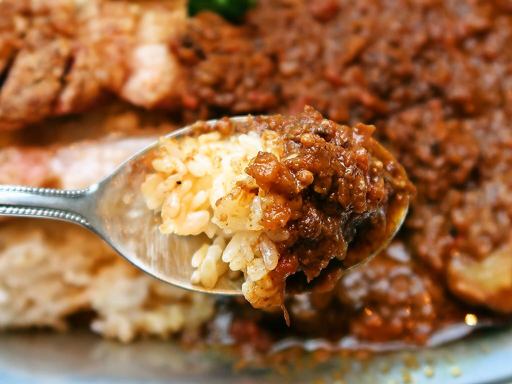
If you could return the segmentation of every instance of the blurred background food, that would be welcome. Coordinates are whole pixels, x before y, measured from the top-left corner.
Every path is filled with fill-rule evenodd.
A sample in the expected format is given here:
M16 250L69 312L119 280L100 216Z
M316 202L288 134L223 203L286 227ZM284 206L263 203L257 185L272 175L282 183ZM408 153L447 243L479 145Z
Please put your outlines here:
M288 301L292 327L287 329L278 313L257 313L238 300L220 300L180 291L148 278L118 258L99 241L80 228L41 221L5 220L0 224L0 328L8 329L42 326L63 329L81 315L93 331L125 342L144 334L166 337L173 334L184 340L228 340L243 344L251 351L267 351L275 341L287 336L324 337L333 340L349 336L363 342L424 344L447 325L462 323L469 312L481 319L503 320L511 313L512 273L512 6L506 1L440 1L260 0L242 16L240 9L225 18L181 1L65 0L2 0L0 4L0 183L79 188L97 180L125 157L160 134L199 119L250 113L298 112L308 103L338 123L375 123L378 136L405 167L418 192L403 230L386 252L361 269L348 274L331 294L299 296Z

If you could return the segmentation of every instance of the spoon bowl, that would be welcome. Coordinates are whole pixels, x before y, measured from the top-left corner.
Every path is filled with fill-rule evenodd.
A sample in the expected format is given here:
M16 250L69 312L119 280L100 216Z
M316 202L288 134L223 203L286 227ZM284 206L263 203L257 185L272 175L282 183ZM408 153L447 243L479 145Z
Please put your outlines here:
M191 263L191 256L207 239L206 235L190 236L183 236L163 234L159 231L160 215L147 207L141 191L141 186L150 170L149 166L158 148L158 140L133 156L125 162L113 173L94 186L90 187L91 208L97 221L93 225L97 233L119 253L133 264L147 273L164 281L189 290L226 295L240 295L242 280L232 280L223 275L212 290L190 282L193 270ZM193 127L189 126L168 134L167 138L177 138L190 133Z
M156 141L126 160L111 174L98 183L82 190L65 190L4 185L0 187L0 216L34 217L61 220L81 225L94 232L131 263L145 272L163 281L188 290L225 295L241 295L242 278L234 280L225 275L219 279L215 287L210 289L191 283L192 268L191 263L192 254L207 240L206 235L184 236L162 234L159 229L160 215L147 207L141 191L141 186L147 175L151 171L150 166L160 143ZM390 206L389 218L385 227L366 234L376 240L367 244L362 238L354 247L358 252L349 251L347 255L347 269L358 265L372 257L388 244L400 227L407 213L409 202L408 197ZM192 133L194 125L171 132L166 138L178 138ZM391 154L376 142L378 154L389 158ZM242 122L248 117L232 117L233 122ZM207 124L215 124L216 120L209 120Z

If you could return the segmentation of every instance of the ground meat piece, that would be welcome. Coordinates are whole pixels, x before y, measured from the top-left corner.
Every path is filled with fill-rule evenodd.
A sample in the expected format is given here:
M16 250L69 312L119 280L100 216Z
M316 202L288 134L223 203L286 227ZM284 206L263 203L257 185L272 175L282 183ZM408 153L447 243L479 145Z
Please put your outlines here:
M371 137L375 129L361 124L355 127L341 126L324 118L311 107L306 107L303 113L293 116L276 115L255 118L243 129L260 131L266 129L274 130L282 139L283 152L279 158L273 154L260 152L250 163L246 170L247 174L253 177L261 192L263 215L262 226L274 234L280 230L286 232L285 240L275 242L281 256L288 255L295 260L296 271L286 271L286 277L279 270L271 272L273 280L283 284L285 278L298 271L304 272L308 283L315 278L335 259L343 262L351 243L358 232L362 232L361 242L372 243L382 241L380 237L364 238L364 226L373 226L383 210L386 214L397 201L407 198L412 189L400 165L392 158L381 157L381 153ZM304 178L304 171L308 172L310 180L305 185L300 179Z
M317 19L321 21L328 21L334 18L339 10L340 6L339 2L335 0L323 0L321 1L317 1L311 2L310 9L312 15Z
M300 205L302 201L298 198L291 200L279 195L272 195L270 196L266 196L261 199L261 203L263 210L262 224L270 231L275 231L281 229L286 226L286 225L292 217L292 212L291 205Z
M174 50L180 63L184 68L184 75L188 80L183 95L183 106L188 109L184 116L186 120L191 122L200 118L204 119L218 113L240 114L267 111L277 106L277 88L271 81L273 71L275 70L272 59L254 47L250 32L245 28L235 27L227 23L219 16L209 13L204 13L196 16L190 23L184 35L176 45Z
M433 100L424 105L411 108L398 113L389 118L383 125L383 133L404 166L409 169L411 179L421 194L422 198L436 200L444 196L450 189L459 187L465 183L475 169L480 153L477 139L464 121L445 117L442 102L438 100Z
M300 190L295 180L294 176L288 168L278 160L276 156L267 152L260 152L252 161L250 166L247 170L247 172L250 176L254 177L259 187L267 193L274 190L277 194L286 196L287 195L292 196L297 194Z

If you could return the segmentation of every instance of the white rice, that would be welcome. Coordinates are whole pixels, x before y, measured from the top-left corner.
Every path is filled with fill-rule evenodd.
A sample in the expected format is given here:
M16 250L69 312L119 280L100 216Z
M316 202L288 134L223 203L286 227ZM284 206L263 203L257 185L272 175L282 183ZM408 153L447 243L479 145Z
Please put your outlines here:
M127 342L142 334L167 337L183 331L194 335L203 323L213 316L213 301L211 297L182 290L156 280L142 273L121 258L93 234L79 227L64 223L20 219L2 223L0 227L0 329L32 327L49 327L61 330L67 327L67 316L82 311L94 311L94 317L91 327L96 332L108 337Z
M33 327L49 327L60 330L66 329L68 316L83 311L93 311L92 329L103 336L127 342L141 335L150 335L164 338L177 334L186 334L187 339L197 335L201 326L214 315L214 301L212 297L179 289L157 280L141 272L121 258L95 235L72 224L41 220L13 219L0 222L0 330ZM102 141L77 143L51 152L50 175L58 175L60 184L66 188L82 188L95 182L108 173L120 162L155 138L141 139L106 139Z
M224 138L217 132L203 134L197 137L188 137L180 139L162 139L160 153L151 164L156 172L148 176L141 188L149 208L160 212L162 222L160 229L162 233L187 236L205 234L211 239L195 252L191 260L194 271L191 277L191 282L210 288L214 287L221 276L229 270L244 273L243 294L254 307L265 307L278 303L276 295L277 289L267 273L277 267L279 255L276 246L264 232L261 224L262 212L258 187L254 179L244 172L248 164L260 151L270 152L279 157L282 149L278 135L272 131L265 131L260 135L254 132Z

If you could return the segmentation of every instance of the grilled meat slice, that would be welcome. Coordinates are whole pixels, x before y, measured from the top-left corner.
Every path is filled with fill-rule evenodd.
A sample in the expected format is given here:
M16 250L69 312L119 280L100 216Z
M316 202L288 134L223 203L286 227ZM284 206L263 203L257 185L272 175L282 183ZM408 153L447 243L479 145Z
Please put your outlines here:
M39 121L49 116L78 112L97 102L104 93L112 92L134 104L148 108L164 105L169 107L175 104L179 88L179 67L170 49L170 42L183 28L185 21L185 2L181 0L153 2L143 2L93 0L85 2L77 0L46 0L34 2L7 0L0 3L0 12L3 16L0 25L0 130L13 129Z

